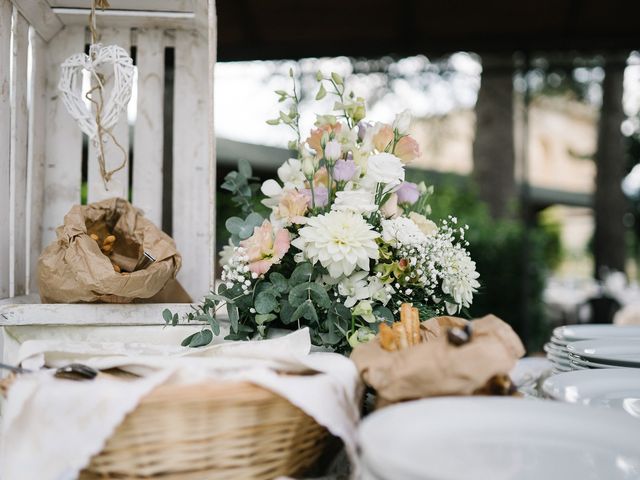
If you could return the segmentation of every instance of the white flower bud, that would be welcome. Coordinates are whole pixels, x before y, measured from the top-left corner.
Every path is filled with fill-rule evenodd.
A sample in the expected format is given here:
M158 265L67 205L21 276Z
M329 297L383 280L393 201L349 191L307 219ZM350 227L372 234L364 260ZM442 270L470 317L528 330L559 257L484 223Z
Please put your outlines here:
M404 111L397 115L394 120L392 125L393 129L397 131L400 135L407 135L408 131L411 121L411 115L408 109Z
M342 154L342 150L341 146L339 142L335 140L330 140L332 141L327 142L324 148L324 155L327 161L334 162L340 158Z
M311 178L314 176L315 172L315 166L312 158L308 157L305 157L302 163L302 171L305 177L307 178Z

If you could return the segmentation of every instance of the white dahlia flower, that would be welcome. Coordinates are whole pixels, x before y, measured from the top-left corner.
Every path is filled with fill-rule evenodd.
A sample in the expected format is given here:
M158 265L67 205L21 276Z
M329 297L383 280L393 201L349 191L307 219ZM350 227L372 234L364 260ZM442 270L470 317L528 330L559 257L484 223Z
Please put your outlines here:
M453 310L460 311L462 307L469 307L473 299L473 295L481 285L477 280L479 274L476 270L476 264L465 251L458 249L449 257L443 273L442 290L445 294L451 295L457 305L447 305L448 314L454 314Z
M369 271L370 259L376 260L380 257L376 240L380 235L373 230L371 225L366 222L361 215L346 211L332 211L326 214L309 218L307 223L299 232L299 236L291 244L301 250L307 259L314 263L319 261L329 272L332 277L350 276L357 267L363 270Z

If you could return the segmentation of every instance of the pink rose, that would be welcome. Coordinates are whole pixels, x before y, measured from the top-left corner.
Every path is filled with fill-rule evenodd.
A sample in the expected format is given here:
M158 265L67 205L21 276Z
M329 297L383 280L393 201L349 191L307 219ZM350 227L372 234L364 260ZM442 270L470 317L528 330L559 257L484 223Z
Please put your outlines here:
M255 227L253 235L244 241L240 242L240 246L246 249L249 262L249 270L257 275L265 274L273 264L279 263L290 248L290 235L287 229L283 229L275 230L269 221L266 219L260 227Z
M394 152L396 156L400 158L405 164L411 162L420 156L421 154L419 146L416 140L412 137L408 136L405 136L400 139L396 145Z

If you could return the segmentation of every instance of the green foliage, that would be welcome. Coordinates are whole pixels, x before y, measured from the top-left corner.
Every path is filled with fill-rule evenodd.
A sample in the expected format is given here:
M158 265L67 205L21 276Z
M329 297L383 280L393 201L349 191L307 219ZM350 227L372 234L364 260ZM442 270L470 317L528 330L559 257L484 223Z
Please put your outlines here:
M253 210L252 197L259 188L259 179L253 176L252 168L250 164L247 160L242 159L238 161L238 171L232 171L226 175L224 180L221 185L221 189L231 192L232 196L232 200L235 205L240 208L242 212L245 216L250 214Z

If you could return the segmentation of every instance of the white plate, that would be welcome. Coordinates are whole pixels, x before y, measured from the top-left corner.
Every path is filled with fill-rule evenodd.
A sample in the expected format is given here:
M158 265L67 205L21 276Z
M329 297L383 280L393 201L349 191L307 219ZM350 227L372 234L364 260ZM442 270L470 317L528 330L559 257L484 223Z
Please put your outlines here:
M573 325L558 327L553 331L553 336L560 342L565 343L591 339L610 338L640 338L640 326L620 326L608 324L593 324L591 325Z
M444 397L417 401L384 408L365 418L359 429L362 461L376 478L387 480L437 479L442 480L484 479L497 480L567 480L571 479L590 480L602 479L615 480L640 478L640 428L623 413L611 410L589 408L557 402L509 398Z
M570 343L567 348L571 354L576 355L584 359L612 365L619 365L630 366L636 368L640 368L640 339L599 339L597 340L588 340Z
M587 370L564 373L548 377L543 384L543 391L552 398L570 403L576 403L585 405L598 406L622 410L635 417L640 419L640 370L632 369L602 369L598 370Z
M584 368L589 368L600 369L604 368L611 369L615 369L628 368L633 369L633 367L626 367L618 365L614 365L592 361L572 354L569 358L569 362L571 366L580 366Z

